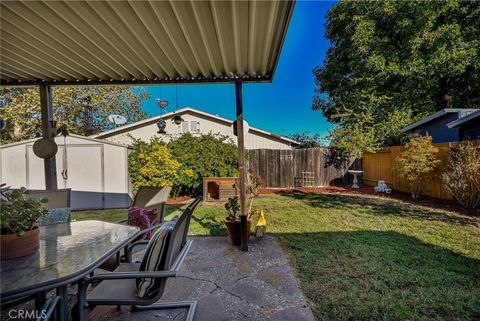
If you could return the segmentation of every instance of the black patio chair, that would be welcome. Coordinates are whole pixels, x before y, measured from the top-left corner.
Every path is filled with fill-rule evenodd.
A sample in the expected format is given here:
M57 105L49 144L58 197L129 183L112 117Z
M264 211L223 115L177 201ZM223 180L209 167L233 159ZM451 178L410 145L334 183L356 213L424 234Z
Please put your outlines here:
M135 196L132 206L133 206L145 209L156 209L157 213L157 223L161 223L163 222L166 210L166 203L170 194L172 187L168 186L164 187L159 187L141 186ZM127 220L122 220L121 223L127 222Z
M200 196L190 204L176 221L164 222L151 239L148 244L142 263L134 262L123 263L113 272L103 273L84 279L79 285L78 309L73 310L73 315L78 310L78 316L72 315L73 320L88 321L88 312L98 305L113 305L120 306L125 305L132 306L132 310L188 308L186 320L193 321L197 301L164 302L158 303L164 292L167 279L176 276L190 248L192 241L187 239L190 220L196 207L201 200ZM136 246L143 245L145 241L139 241L128 247L128 259ZM152 262L160 262L153 270L141 271ZM101 281L91 292L87 294L88 285L97 281ZM138 293L143 289L147 289L149 294L142 297ZM145 288L140 284L145 281L149 282ZM165 235L165 238L160 238Z
M46 217L39 218L39 225L42 226L65 223L69 223L71 220L71 190L69 187L68 189L46 190L29 190L25 196L28 198L33 198L37 199L42 198L47 198L48 202L42 205L48 209L48 213Z
M166 203L172 188L170 186L162 187L141 186L135 196L132 206L133 206L145 209L156 209L157 215L155 228L148 228L146 232L143 229L142 235L156 229L164 221L164 217L166 213ZM100 266L101 269L109 271L114 271L118 267L120 263L125 262L126 252L126 247L123 252L121 250L111 257ZM128 219L124 219L117 222L123 224L127 223Z

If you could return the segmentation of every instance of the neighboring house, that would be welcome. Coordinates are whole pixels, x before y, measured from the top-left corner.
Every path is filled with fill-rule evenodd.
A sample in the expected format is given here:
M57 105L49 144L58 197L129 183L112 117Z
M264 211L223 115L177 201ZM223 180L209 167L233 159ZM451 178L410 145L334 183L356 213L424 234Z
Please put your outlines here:
M60 136L55 138L58 148L56 156L57 184L59 189L72 188L71 205L73 210L86 209L124 208L129 206L130 202L129 192L130 188L128 173L128 146L77 135L71 134L66 137ZM37 138L23 141L0 146L0 182L4 183L13 188L25 187L31 190L45 190L44 160L34 154L32 148Z
M220 134L231 138L235 144L237 140L233 132L232 120L191 108L187 107L176 111L153 117L97 134L90 137L111 141L127 145L131 144L133 138L140 139L148 142L154 136L160 137L163 141L167 142L178 137L184 133L190 133L193 135L199 135L211 133L216 134ZM299 144L296 141L258 128L250 127L245 137L245 149L291 149ZM158 133L157 123L161 118L166 122L165 133ZM177 125L173 121L173 116L180 116L184 121Z
M477 109L455 109L443 109L433 114L426 117L421 120L402 129L401 132L407 132L414 136L423 136L428 135L432 136L433 143L456 142L466 139L463 135L461 127L455 126L449 126L449 125L478 111ZM477 121L477 128L478 126L478 119Z
M466 116L447 124L448 128L458 128L460 137L460 140L472 140L476 139L480 140L480 110L472 113Z

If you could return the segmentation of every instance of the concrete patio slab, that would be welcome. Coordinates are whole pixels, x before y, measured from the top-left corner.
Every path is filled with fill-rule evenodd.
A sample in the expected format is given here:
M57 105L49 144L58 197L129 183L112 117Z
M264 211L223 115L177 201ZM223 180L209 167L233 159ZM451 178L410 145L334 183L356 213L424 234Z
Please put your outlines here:
M198 304L195 316L195 321L274 320L308 321L315 320L301 291L284 254L277 240L273 236L268 236L262 240L252 240L249 252L242 252L236 247L229 246L226 237L194 237L194 242L177 278L169 280L162 301L189 300L197 300ZM184 320L187 312L181 309L165 311L156 310L132 312L126 307L118 311L116 307L100 306L90 313L91 321L115 320L113 321Z

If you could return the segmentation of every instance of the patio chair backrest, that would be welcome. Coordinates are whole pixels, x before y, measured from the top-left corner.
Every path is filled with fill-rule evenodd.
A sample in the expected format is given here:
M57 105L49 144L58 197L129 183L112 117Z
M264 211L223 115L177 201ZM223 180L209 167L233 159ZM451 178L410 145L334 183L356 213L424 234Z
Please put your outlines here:
M176 223L172 231L169 242L169 246L167 251L166 262L166 269L170 269L173 264L177 258L183 247L186 243L186 239L188 235L189 225L195 209L201 200L201 197L198 197L186 208L181 216Z
M172 188L170 186L164 187L159 187L141 186L138 191L133 202L133 206L145 209L157 209L157 215L161 220L164 217L166 208L166 203Z
M48 215L39 219L38 224L41 226L64 223L70 222L71 218L71 189L59 189L57 190L38 190L28 191L25 198L47 198L48 202L43 204L44 207L48 209Z
M158 271L165 271L171 269L182 249L185 244L183 242L185 234L188 234L189 222L193 214L195 208L201 200L201 198L197 198L188 206L177 220L164 223L165 224L175 224L169 233L168 240L166 246L166 252L157 252L158 257L151 258L153 257L148 258L150 247L154 248L152 242L155 242L155 235L151 240L144 255L141 266L145 266L143 262L153 262L157 261L162 263L157 266ZM152 282L148 289L148 293L155 293L155 299L159 299L163 293L167 279L160 278Z
M139 207L147 209L156 208L159 204L164 203L167 201L171 190L171 186L163 187L159 187L141 186L138 191L133 202L133 206Z
M71 208L71 189L58 189L56 190L31 190L27 191L26 198L47 198L48 202L43 204L44 207L48 209L61 208Z

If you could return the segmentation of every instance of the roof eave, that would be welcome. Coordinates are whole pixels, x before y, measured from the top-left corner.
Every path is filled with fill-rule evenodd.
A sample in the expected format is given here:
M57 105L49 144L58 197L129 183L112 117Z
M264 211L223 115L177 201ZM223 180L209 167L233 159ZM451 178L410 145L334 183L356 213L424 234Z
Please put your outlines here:
M250 77L240 78L228 78L220 79L216 78L194 79L147 79L139 80L141 79L121 80L110 80L106 79L69 81L58 81L54 80L50 81L7 81L3 79L0 80L0 87L27 87L38 86L43 83L49 86L76 86L101 85L105 86L124 85L136 86L159 85L186 84L203 84L207 83L216 84L226 84L239 82L248 83L271 83L273 79L269 76L261 77L254 78Z
M469 114L468 115L453 121L447 124L448 129L449 128L452 128L457 127L477 118L480 118L480 110L477 111Z

